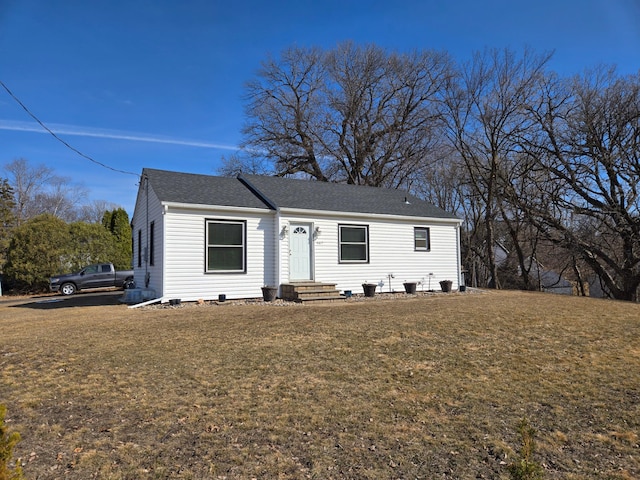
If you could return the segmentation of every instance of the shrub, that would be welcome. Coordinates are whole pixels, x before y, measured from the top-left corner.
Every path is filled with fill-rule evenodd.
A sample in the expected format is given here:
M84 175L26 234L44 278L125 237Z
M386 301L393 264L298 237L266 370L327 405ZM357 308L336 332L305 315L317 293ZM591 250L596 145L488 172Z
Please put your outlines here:
M13 448L20 440L20 436L18 432L9 433L4 421L6 412L6 406L0 403L0 480L24 480L21 463L18 459L13 470L10 466L10 462L13 454Z
M7 252L7 262L4 268L4 273L7 278L15 282L17 288L35 291L45 291L48 287L48 277L61 271L61 258L64 258L68 250L70 242L69 226L62 220L52 215L44 214L27 221L14 230L12 239Z

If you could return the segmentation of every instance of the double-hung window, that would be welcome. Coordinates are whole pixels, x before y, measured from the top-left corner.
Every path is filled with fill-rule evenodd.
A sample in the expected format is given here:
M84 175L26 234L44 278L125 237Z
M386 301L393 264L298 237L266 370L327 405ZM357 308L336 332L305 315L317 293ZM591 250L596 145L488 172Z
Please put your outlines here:
M414 227L414 247L415 251L430 251L430 233L428 227Z
M246 271L246 222L242 221L220 220L206 220L206 272L213 273L233 273Z
M339 225L339 259L340 263L369 263L369 238L367 225Z

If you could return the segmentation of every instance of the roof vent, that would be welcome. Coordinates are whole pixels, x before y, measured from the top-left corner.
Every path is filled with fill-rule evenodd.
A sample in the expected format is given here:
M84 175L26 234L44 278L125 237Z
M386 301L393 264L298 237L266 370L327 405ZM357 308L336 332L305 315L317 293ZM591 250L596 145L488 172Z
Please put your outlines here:
M410 205L410 202L409 202L407 197L405 196L404 200L404 204L409 205Z

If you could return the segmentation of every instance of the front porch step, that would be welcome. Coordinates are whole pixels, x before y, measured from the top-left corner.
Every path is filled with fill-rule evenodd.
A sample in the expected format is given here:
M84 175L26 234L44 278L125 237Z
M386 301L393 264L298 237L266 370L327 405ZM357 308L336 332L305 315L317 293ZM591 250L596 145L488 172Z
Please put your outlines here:
M308 302L335 301L345 299L335 287L336 283L310 282L294 282L281 285L281 295L284 300L303 303Z

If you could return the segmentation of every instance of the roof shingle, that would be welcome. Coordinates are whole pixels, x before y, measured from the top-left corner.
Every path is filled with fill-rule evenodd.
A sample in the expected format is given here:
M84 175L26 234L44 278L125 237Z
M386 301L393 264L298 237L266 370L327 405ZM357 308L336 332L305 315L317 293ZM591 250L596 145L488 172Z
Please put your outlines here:
M381 214L455 219L455 216L402 190L353 185L254 175L241 175L239 179L244 180L254 187L276 205L281 208L297 208L307 210L319 210L341 212Z
M154 191L161 201L190 204L214 205L257 208L291 208L308 210L422 217L449 219L456 219L457 217L404 191L400 190L332 183L295 179L254 175L241 175L237 178L184 173L144 168L143 175L147 176Z
M254 195L236 178L185 173L145 168L142 173L148 177L151 186L161 202L168 202L203 205L216 205L237 207L258 208L268 209L269 207L260 199Z

